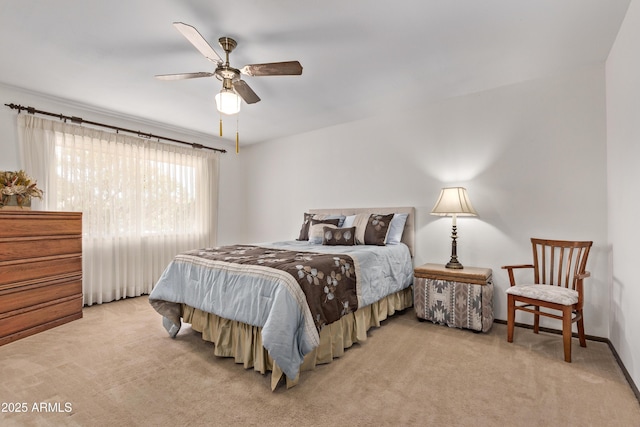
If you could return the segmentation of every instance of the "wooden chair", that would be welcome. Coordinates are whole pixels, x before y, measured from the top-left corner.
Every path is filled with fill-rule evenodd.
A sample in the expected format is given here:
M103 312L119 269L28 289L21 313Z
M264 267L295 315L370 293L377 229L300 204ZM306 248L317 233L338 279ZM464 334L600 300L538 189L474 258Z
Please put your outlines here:
M571 362L571 349L572 323L577 321L578 336L581 347L586 347L586 343L584 331L583 310L584 294L583 289L583 280L591 275L585 270L592 241L572 241L537 239L532 237L533 259L533 264L502 266L508 271L511 287L506 291L508 298L508 342L513 342L516 310L526 311L534 314L534 333L538 333L540 315L562 320L562 331L564 346L564 356L566 362ZM523 268L533 268L534 278L533 283L515 285L514 270Z

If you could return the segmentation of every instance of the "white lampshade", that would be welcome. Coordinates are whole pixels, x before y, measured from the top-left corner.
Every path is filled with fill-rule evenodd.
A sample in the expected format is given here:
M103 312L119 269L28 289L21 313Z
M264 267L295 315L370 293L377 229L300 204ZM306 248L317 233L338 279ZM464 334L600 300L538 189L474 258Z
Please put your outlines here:
M448 188L443 188L437 201L431 212L432 215L436 215L445 216L449 215L464 216L476 216L477 214L471 203L465 188L461 187L452 187Z
M241 100L240 96L233 91L228 89L222 89L215 97L216 104L218 111L224 114L231 115L239 113L241 106Z

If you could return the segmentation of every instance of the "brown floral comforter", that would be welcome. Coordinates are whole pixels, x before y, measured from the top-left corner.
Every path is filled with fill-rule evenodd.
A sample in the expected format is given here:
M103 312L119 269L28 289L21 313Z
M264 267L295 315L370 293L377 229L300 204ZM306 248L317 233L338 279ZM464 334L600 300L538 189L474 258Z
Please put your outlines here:
M328 254L308 252L300 252L249 245L232 245L209 249L202 249L185 252L185 255L195 256L214 261L221 261L239 264L248 264L274 268L287 272L297 281L303 291L318 332L325 325L332 323L347 314L358 309L358 300L356 288L356 274L353 260L349 255L341 254Z

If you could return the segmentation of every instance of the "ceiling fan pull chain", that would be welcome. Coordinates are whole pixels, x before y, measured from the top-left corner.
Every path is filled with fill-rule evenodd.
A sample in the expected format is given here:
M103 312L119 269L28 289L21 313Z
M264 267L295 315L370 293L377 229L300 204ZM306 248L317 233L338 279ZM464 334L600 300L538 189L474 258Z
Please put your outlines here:
M223 135L223 126L222 117L222 113L220 109L218 109L219 111L219 136L222 137ZM222 102L222 99L219 101Z
M239 124L238 115L236 118L236 154L240 153L239 152Z

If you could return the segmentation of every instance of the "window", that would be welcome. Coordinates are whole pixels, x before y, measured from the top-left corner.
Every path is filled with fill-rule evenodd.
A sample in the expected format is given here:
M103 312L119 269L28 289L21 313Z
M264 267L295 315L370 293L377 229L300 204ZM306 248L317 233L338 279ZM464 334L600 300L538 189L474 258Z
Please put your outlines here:
M207 150L196 150L39 118L28 115L19 115L19 126L25 161L25 167L45 191L44 210L83 211L83 289L87 305L148 293L174 255L181 251L214 245L216 232L218 161L220 154Z

